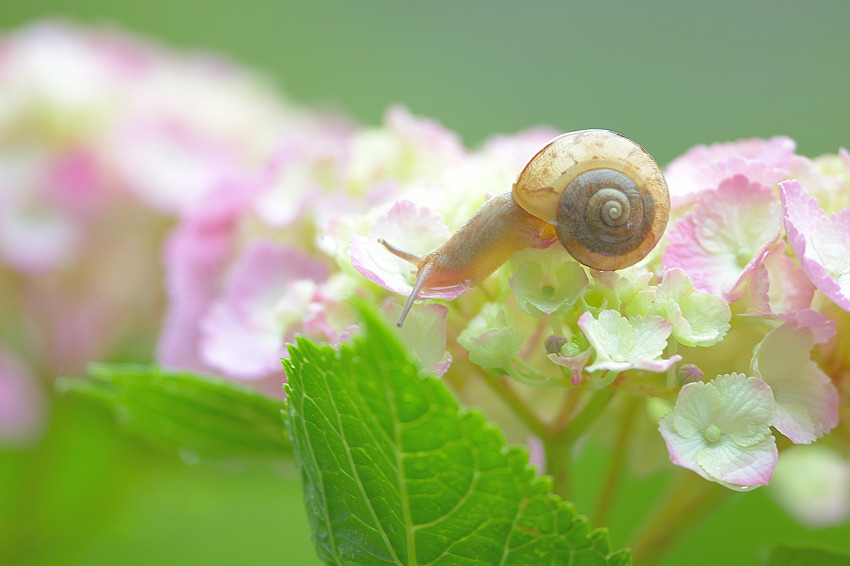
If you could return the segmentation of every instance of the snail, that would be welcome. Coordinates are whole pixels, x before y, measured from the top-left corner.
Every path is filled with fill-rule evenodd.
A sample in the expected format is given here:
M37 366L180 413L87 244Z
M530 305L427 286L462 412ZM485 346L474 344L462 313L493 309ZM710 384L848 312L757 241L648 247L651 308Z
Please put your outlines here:
M537 245L555 237L577 261L596 270L611 271L631 266L646 256L660 240L668 221L669 197L666 182L659 166L643 148L625 136L606 130L584 130L562 134L550 141L525 166L510 191L498 195L487 201L439 248L423 257L406 252L383 240L378 241L391 253L417 266L417 278L397 325L402 325L413 303L423 290L475 285L491 274L516 251Z

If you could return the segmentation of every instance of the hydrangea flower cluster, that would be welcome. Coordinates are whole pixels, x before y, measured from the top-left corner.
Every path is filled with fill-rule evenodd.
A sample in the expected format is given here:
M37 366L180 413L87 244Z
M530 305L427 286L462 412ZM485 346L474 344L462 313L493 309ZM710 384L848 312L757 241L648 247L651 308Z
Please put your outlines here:
M666 168L672 204L670 225L663 241L639 265L617 272L598 272L577 264L560 246L518 252L504 268L481 286L450 302L447 331L465 351L452 350L454 358L465 356L486 374L506 374L526 383L590 389L615 388L669 403L669 411L657 424L672 461L728 488L743 490L768 483L779 455L774 430L798 445L813 442L838 426L840 409L847 406L848 346L846 336L850 266L850 155L847 151L813 160L795 154L795 143L785 136L693 148ZM380 237L417 254L433 251L461 221L453 211L475 208L487 193L510 187L509 177L500 185L476 186L474 177L455 189L456 173L450 169L427 195L399 195L394 205L373 211L367 234L351 237L351 260L363 276L397 294L409 295L415 272L376 243ZM446 186L454 190L451 204L428 197ZM422 297L452 300L464 288ZM487 159L487 146L475 158Z
M349 301L356 295L374 302L394 323L414 285L415 268L383 247L379 239L420 256L435 250L489 197L509 189L526 162L558 132L544 127L490 139L471 152L454 133L401 107L389 108L380 127L361 128L335 116L293 106L246 72L209 57L180 55L114 32L84 33L63 25L28 28L4 39L0 52L0 257L17 312L34 313L36 339L22 349L28 359L101 359L125 322L137 332L158 325L160 269L147 262L170 227L162 256L167 305L155 355L161 364L246 380L279 396L286 343L297 333L337 345L359 329ZM672 203L670 224L662 242L638 265L616 272L598 272L578 264L558 245L521 251L475 289L459 286L422 293L399 334L423 366L469 395L480 379L511 377L517 396L535 400L541 416L553 416L557 390L580 406L597 394L618 392L663 407L655 424L673 462L709 480L740 491L768 483L780 456L777 432L794 444L809 444L838 428L847 435L850 355L850 156L846 150L813 160L797 155L794 141L778 136L693 148L666 167ZM0 373L0 399L27 372L5 354ZM44 355L37 348L62 350Z
M215 193L239 193L258 184L284 132L314 124L330 129L349 127L332 115L294 106L257 76L222 59L201 53L181 53L113 29L86 29L59 22L43 22L25 27L0 38L0 310L3 314L0 337L0 428L19 438L30 438L41 422L44 385L58 375L79 374L91 360L149 360L164 308L160 250L164 237L179 218L190 215Z

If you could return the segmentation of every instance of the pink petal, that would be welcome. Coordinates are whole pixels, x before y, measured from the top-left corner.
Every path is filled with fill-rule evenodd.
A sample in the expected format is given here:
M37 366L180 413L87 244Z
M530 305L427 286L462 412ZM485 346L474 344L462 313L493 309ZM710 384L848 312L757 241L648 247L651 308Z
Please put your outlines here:
M558 353L551 353L547 355L548 359L552 362L569 370L570 372L570 381L572 385L577 387L581 385L584 367L588 364L593 353L592 348L588 348L574 356L565 356Z
M406 251L426 255L435 249L449 237L449 232L441 218L426 208L419 207L408 201L402 201L395 204L388 212L377 219L369 236L352 236L350 251L353 266L367 279L389 290L407 297L412 291L417 268L411 264L393 255L377 241L382 239L393 245L400 247L410 246ZM419 298L431 298L454 299L466 290L465 284L446 288L424 289L419 293Z
M812 328L793 323L786 323L770 332L755 349L752 363L753 369L773 390L777 412L772 424L795 443L810 443L835 427L839 420L838 407L840 401L838 392L828 376L810 358L810 352L816 340L824 337L826 321L819 313L812 311L808 317Z
M284 340L303 319L307 308L315 295L318 284L328 276L324 264L297 250L258 239L251 245L230 268L223 290L204 316L200 341L201 357L206 364L229 376L241 379L255 379L282 372L280 360L285 355Z
M236 232L241 215L253 199L251 187L239 187L232 190L222 190L204 201L201 207L181 223L170 237L165 248L166 289L169 299L163 330L160 335L157 352L157 361L168 367L201 371L209 370L199 354L200 322L218 292L221 278L229 260L234 251Z
M446 349L446 325L448 310L444 305L434 304L420 305L411 311L407 318L403 327L399 330L401 338L419 360L423 367L438 376L444 375L452 363L452 356ZM402 305L389 299L382 307L382 312L389 321L397 321L402 311Z
M744 175L748 180L771 187L787 176L796 147L794 141L787 137L779 136L764 140L755 138L734 142L695 146L682 156L675 159L665 170L671 197L671 206L675 209L695 201L701 191L714 189L723 181L736 175Z
M779 234L781 227L781 210L772 190L760 184L750 182L741 175L724 181L716 190L703 192L694 208L668 232L669 245L664 249L663 262L665 270L678 266L686 271L697 289L720 296L731 302L741 297L744 292L743 282L761 263Z
M794 259L785 253L788 246L785 240L779 240L771 246L761 264L756 266L747 284L747 293L752 304L752 311L778 319L792 319L799 311L810 308L815 288L814 286Z
M602 371L623 372L631 369L642 370L658 373L665 372L676 363L683 358L678 354L672 356L668 359L625 362L606 361L596 362L595 360L591 367L588 367L588 371Z
M120 129L109 142L112 162L123 183L144 203L159 211L170 214L179 214L192 208L223 184L236 177L241 168L247 171L247 165L240 162L235 152L207 134L193 131L169 115L153 118L147 117L137 123L127 125Z
M736 446L726 445L719 449L723 454L713 454L711 460L705 457L705 452L699 454L695 460L700 467L710 471L711 475L720 480L726 486L734 489L745 490L749 488L768 484L778 459L778 450L773 436L768 435L761 443L752 450L746 452Z
M780 195L785 213L785 227L789 243L797 256L805 273L817 288L844 310L850 312L850 208L846 208L828 217L820 207L815 197L810 197L797 181L787 181L779 184Z

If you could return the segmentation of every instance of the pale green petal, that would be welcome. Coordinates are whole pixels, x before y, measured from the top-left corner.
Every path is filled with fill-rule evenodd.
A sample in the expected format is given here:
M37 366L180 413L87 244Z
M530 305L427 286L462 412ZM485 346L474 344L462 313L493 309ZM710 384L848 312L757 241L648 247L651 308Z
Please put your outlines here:
M673 335L676 340L687 346L710 346L723 340L730 328L731 312L728 304L723 299L704 292L698 292L680 299L678 303L683 319L687 322L687 326L683 325L679 328L674 324Z
M639 295L628 307L628 314L655 314L663 317L673 325L672 336L680 343L687 346L710 346L722 340L730 328L731 312L727 302L721 298L705 292L697 292L684 270L677 268L667 269L654 293L649 292Z
M773 417L774 405L770 388L760 379L739 374L720 375L710 382L691 382L682 388L673 410L659 421L659 430L667 445L671 460L676 464L695 471L702 476L732 489L745 490L768 482L778 454L774 438L770 431L770 422Z
M511 261L514 271L510 283L518 305L522 311L532 317L565 312L572 307L587 285L588 280L584 269L581 265L565 256L564 251L555 246L545 250L532 249L515 254Z
M745 448L725 437L719 442L698 452L695 458L695 462L702 470L707 478L728 488L740 491L745 491L759 485L764 485L769 481L778 456L778 452L775 443L775 439L769 432L755 443Z
M597 320L587 311L579 319L578 324L596 352L596 358L593 364L586 369L590 372L599 370L622 371L634 368L657 372L664 371L681 358L676 356L666 360L661 360L672 326L659 316L636 317L628 318L621 316L618 311L607 310L600 312Z
M714 416L720 410L723 400L716 387L709 383L696 382L685 387L680 391L676 404L676 410L669 415L670 426L678 434L683 437L701 435L703 431L714 422Z
M793 324L786 323L771 331L754 350L752 365L753 372L767 382L773 390L777 407L773 425L795 443L810 443L838 425L840 397L837 389L830 379L810 357L810 352L814 344L814 335L810 329Z
M630 357L634 360L637 359L643 359L647 360L656 359L661 357L667 345L667 340L671 333L672 328L666 320L659 316L648 315L648 316L633 317L629 319L635 332L636 338L636 342L632 348Z
M482 367L489 368L505 368L509 366L514 356L519 350L523 341L523 335L519 330L509 325L505 311L493 302L484 305L481 311L458 336L458 342L469 351L470 361Z
M753 446L762 442L765 436L771 435L768 425L775 415L775 405L771 389L763 380L753 377L747 377L742 374L726 374L718 376L712 382L723 397L722 407L715 417L715 422L729 439L739 446Z

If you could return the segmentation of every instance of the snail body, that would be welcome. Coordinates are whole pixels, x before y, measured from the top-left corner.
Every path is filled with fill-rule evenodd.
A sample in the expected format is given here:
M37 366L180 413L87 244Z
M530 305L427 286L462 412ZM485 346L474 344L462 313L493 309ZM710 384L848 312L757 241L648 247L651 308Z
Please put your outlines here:
M584 130L560 135L547 144L528 162L510 191L500 194L488 201L440 248L423 257L407 253L386 242L380 241L391 253L418 266L417 280L397 324L401 326L414 301L423 290L475 285L492 273L516 251L537 245L556 237L577 261L597 270L617 270L633 265L648 254L661 238L668 220L669 198L666 182L659 166L642 147L622 135L606 130Z

